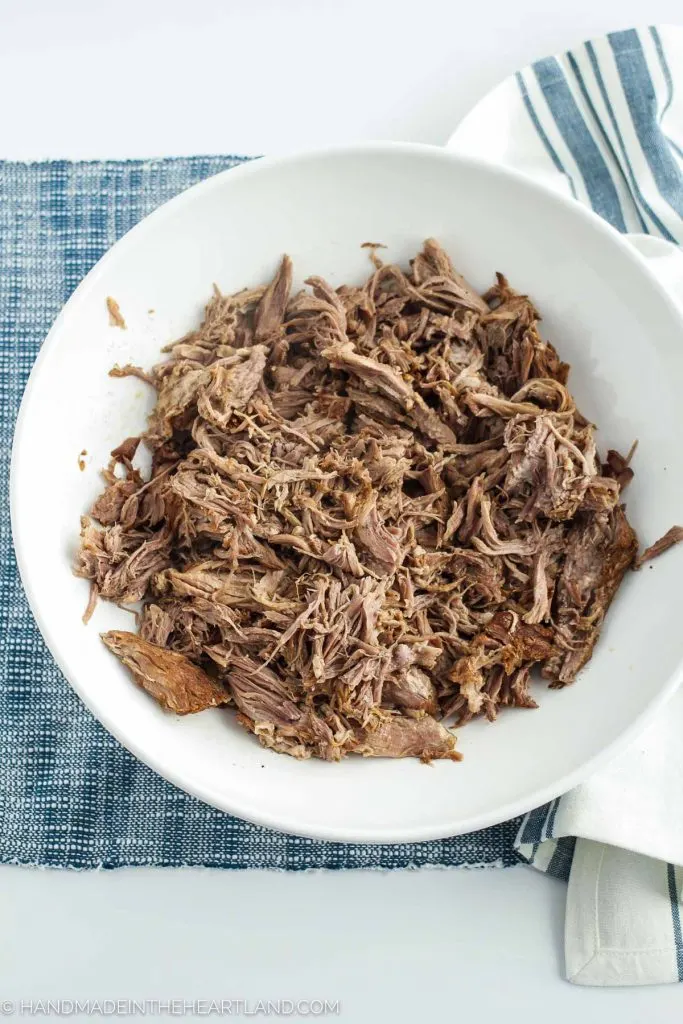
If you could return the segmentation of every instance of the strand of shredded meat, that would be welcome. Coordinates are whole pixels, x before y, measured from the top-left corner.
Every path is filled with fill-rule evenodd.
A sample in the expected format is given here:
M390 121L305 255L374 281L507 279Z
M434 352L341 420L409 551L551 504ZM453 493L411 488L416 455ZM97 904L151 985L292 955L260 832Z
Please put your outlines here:
M579 413L566 386L569 368L538 334L538 314L528 298L513 291L503 277L482 297L455 271L442 247L428 239L408 271L379 263L365 286L332 288L318 277L291 297L291 263L285 256L270 286L210 299L201 326L166 349L169 357L147 374L131 366L113 372L139 374L157 389L156 405L143 438L130 438L112 453L103 491L84 520L77 573L91 581L92 595L122 604L143 601L138 634L115 631L103 640L161 705L180 714L231 702L242 724L275 751L334 760L351 754L459 759L449 726L482 714L493 720L502 706L536 707L528 686L534 665L553 686L566 686L590 657L608 607L638 547L621 505L621 491L633 475L627 460L614 451L600 464L593 426ZM133 463L140 442L153 454L151 476L145 481ZM664 538L664 548L680 538L680 531Z

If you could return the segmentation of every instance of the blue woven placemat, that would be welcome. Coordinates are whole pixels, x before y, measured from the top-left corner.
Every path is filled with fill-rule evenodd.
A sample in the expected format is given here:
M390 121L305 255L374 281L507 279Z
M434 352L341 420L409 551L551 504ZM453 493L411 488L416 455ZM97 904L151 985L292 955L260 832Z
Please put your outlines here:
M176 789L134 758L107 733L79 701L52 660L33 621L18 578L9 526L8 477L12 433L25 383L41 343L62 305L88 270L119 237L150 211L196 181L241 162L238 157L196 157L145 161L0 163L0 688L0 862L76 868L140 865L286 869L445 866L507 866L516 862L513 844L519 821L445 841L381 846L319 842L280 834L223 814Z

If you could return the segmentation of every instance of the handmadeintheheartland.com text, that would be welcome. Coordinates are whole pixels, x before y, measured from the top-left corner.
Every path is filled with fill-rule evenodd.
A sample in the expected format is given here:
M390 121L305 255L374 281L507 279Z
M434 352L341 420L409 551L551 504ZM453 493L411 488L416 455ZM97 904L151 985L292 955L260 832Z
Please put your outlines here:
M341 1011L339 1000L313 998L309 999L295 999L253 1000L241 998L212 1000L208 999L118 999L107 998L103 999L36 999L0 1000L0 1016L51 1017L131 1017L148 1016L152 1019L165 1016L176 1017L190 1016L194 1017L273 1018L316 1018L339 1015Z

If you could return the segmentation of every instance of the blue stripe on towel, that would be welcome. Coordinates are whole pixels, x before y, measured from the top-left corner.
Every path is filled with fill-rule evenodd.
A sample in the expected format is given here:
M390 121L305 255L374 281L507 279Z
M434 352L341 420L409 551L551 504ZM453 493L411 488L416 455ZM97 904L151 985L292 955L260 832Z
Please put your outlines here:
M551 805L547 804L530 811L522 824L521 834L517 836L516 844L536 844L541 842L543 837L543 830L547 817Z
M667 87L667 97L665 105L659 118L660 122L669 110L673 99L673 82L671 74L658 30L655 26L650 26L649 31L654 43L660 65Z
M554 833L555 818L560 802L560 798L557 798L553 803L549 813L544 831L545 831L545 838L553 837Z
M654 42L660 65L667 87L667 99L661 114L658 119L660 126L662 126L662 132L667 141L679 156L683 159L683 151L672 138L666 135L663 128L663 120L671 105L674 93L673 79L661 38L657 29L655 26L651 26L649 31Z
M680 173L668 147L663 144L657 127L656 104L656 94L640 39L635 29L607 35L615 60L617 68L634 127L643 152L660 193L669 205L679 216L683 216L683 194L680 187Z
M678 975L678 980L683 982L683 939L681 931L680 908L679 904L678 889L676 881L675 868L673 864L667 864L667 873L668 887L671 906L672 920L674 937L676 949L676 959Z
M550 875L564 880L568 880L574 855L576 843L576 837L564 837L557 840L555 849L546 869L546 873Z
M637 204L633 199L628 180L610 139L596 110L578 64L572 53L568 52L566 56L582 95L592 117L596 127L600 133L602 140L622 178L623 182L631 197L634 211L637 217L643 232L649 234L649 230Z
M586 42L585 47L599 88L619 144L623 160L626 166L632 192L640 205L665 239L675 243L676 240L650 207L639 189L628 154L605 84L600 68L598 59L594 48L591 42Z
M516 72L516 78L524 105L538 135L556 169L565 177L569 184L573 198L577 198L576 190L572 179L564 167L558 155L543 128L533 105L521 72Z
M621 232L627 231L618 194L608 167L575 101L558 60L554 57L535 62L533 68L538 82L552 116L581 173L593 210Z

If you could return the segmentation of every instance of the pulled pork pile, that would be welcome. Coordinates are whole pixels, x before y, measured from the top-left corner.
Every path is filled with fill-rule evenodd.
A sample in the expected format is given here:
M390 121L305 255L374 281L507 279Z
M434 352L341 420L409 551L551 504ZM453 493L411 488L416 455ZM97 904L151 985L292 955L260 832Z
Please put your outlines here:
M269 748L297 756L336 760L347 754L459 759L454 737L442 720L463 724L478 714L493 720L501 706L536 707L528 686L533 665L558 688L572 682L591 655L607 609L636 552L637 541L619 501L631 475L627 460L612 451L601 466L592 425L579 413L566 386L569 368L537 331L538 314L528 298L513 292L503 276L482 298L465 282L436 241L428 240L406 273L373 257L376 270L364 286L333 288L318 277L290 298L291 263L285 256L270 286L210 299L201 327L167 348L170 357L147 374L133 366L112 372L142 376L157 389L157 402L143 438L130 438L113 452L104 490L83 522L78 574L92 581L92 596L126 604L143 601L138 634L114 630L102 638L144 688L168 709L182 714L221 704L236 705L239 720ZM152 453L151 477L145 480L132 462L141 440Z

